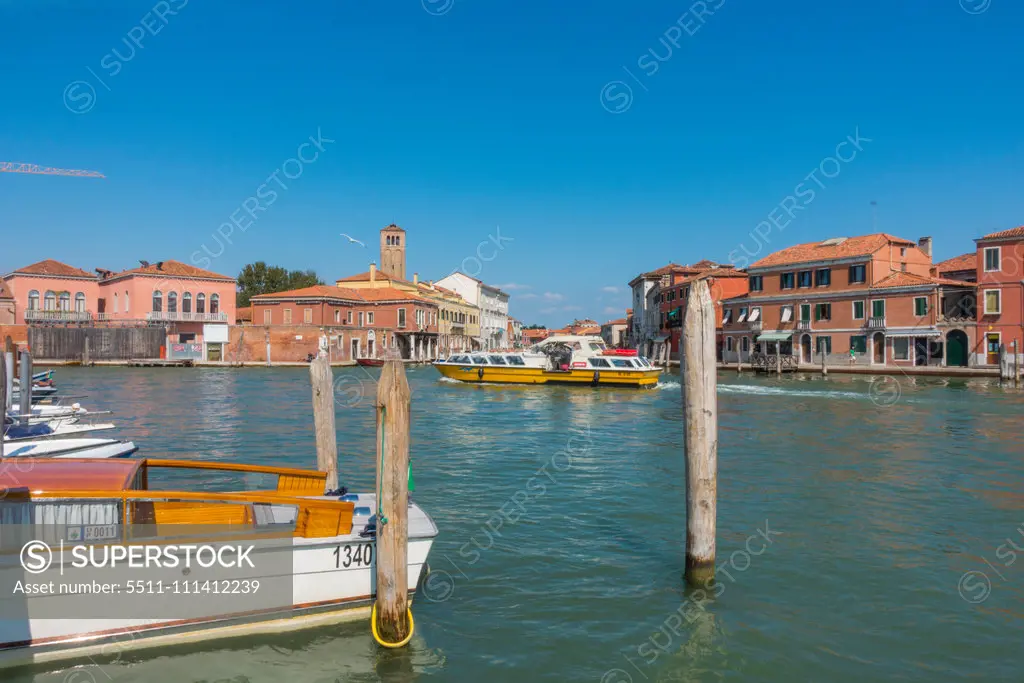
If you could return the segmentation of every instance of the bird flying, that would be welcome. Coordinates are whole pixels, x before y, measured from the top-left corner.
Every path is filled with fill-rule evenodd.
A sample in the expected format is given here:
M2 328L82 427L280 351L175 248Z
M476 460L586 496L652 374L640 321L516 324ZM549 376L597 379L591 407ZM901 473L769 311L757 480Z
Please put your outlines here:
M354 243L360 246L365 248L365 244L361 241L354 238L349 235L344 233L340 233L341 236L349 240L350 243Z

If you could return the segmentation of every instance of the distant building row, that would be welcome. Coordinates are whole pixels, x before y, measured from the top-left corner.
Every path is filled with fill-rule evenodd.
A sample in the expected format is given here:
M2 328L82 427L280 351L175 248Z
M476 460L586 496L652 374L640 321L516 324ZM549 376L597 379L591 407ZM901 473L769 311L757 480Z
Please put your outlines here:
M976 240L976 250L938 264L932 263L932 240L928 237L913 241L882 233L846 238L840 237L781 249L753 263L746 271L705 261L691 266L670 265L632 279L633 313L628 322L628 343L654 359L678 358L679 338L690 284L701 279L709 282L717 316L719 357L724 362L750 362L755 354L781 352L800 364L821 363L822 353L830 364L975 367L998 365L1000 345L1024 354L1024 227L993 233Z

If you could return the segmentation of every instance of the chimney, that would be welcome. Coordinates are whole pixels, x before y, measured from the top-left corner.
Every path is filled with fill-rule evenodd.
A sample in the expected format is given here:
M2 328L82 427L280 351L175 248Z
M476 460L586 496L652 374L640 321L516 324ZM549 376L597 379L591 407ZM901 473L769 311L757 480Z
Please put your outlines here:
M931 259L932 257L932 237L927 236L919 238L918 243L919 248Z
M369 266L369 281L374 283L376 276L376 264L372 261Z
M414 273L413 276L413 284L418 285L419 281L418 280L418 273Z

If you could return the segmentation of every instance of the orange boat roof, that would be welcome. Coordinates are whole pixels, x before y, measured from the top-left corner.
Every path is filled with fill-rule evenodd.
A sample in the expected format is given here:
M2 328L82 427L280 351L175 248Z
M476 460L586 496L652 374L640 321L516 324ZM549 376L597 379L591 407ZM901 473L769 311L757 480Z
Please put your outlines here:
M131 459L54 459L9 458L0 460L0 491L21 489L55 491L122 491L130 487L139 468L146 461Z

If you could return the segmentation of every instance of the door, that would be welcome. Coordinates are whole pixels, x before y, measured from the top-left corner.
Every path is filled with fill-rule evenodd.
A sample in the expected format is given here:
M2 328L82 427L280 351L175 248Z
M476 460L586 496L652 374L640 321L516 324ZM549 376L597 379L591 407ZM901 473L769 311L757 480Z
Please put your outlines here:
M999 365L999 357L1000 335L999 333L990 333L986 335L986 352L987 350L986 361L988 365Z
M222 345L219 343L211 343L207 345L208 353L207 361L218 361L222 360Z
M372 358L376 356L374 354L375 348L375 341L371 338L367 343L367 351L368 357Z
M885 341L884 334L880 333L875 333L872 340L873 350L873 363L881 365L885 363Z
M811 362L811 336L805 334L801 339L801 363L807 364Z
M359 347L360 349L359 339L351 339L351 355L350 359L354 360L359 357Z
M948 333L946 346L947 350L946 360L947 366L968 367L968 341L965 332L958 330L954 330Z
M915 351L914 362L915 366L923 366L928 364L928 341L926 337L914 337L914 347Z

